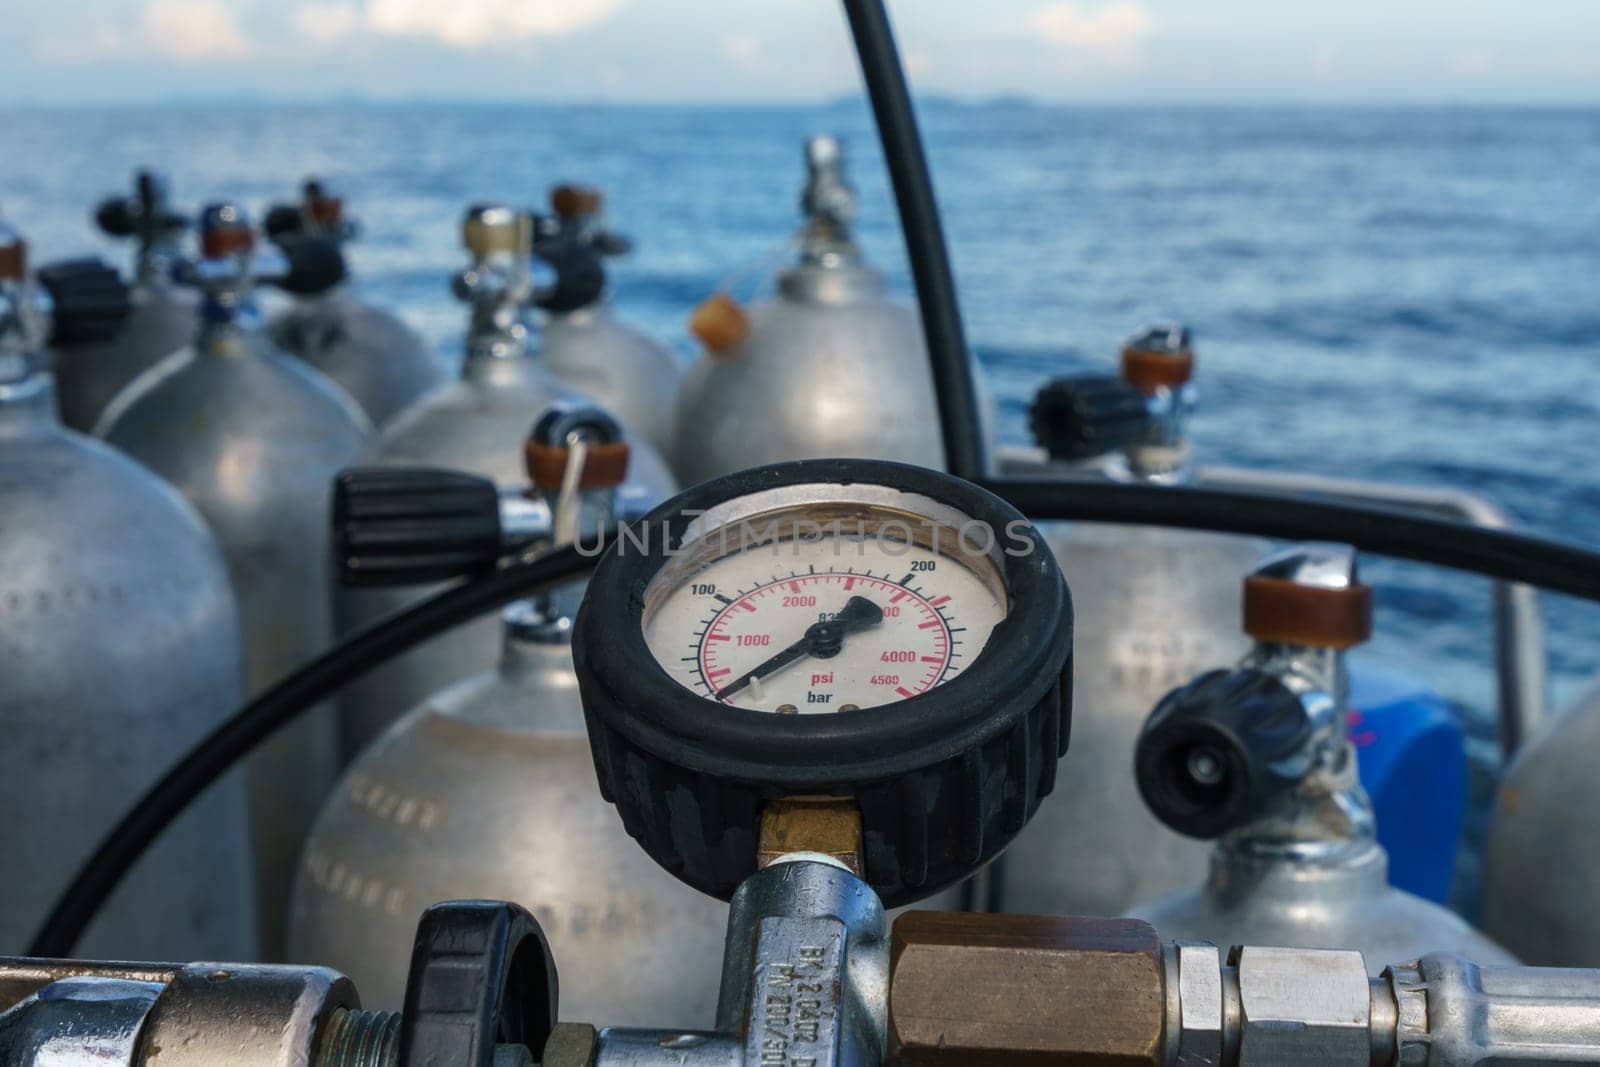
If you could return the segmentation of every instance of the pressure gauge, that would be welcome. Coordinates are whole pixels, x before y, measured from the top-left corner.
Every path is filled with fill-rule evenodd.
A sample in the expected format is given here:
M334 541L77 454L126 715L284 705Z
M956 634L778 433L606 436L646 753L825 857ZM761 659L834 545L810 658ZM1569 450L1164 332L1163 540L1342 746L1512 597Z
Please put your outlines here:
M616 542L593 574L574 632L574 653L600 785L631 833L656 860L694 887L726 898L754 868L760 810L778 797L817 794L854 797L862 814L866 880L892 905L933 893L965 876L1005 847L1051 788L1070 725L1071 599L1050 551L1019 513L971 483L922 468L874 461L807 461L747 471L703 484L664 504Z

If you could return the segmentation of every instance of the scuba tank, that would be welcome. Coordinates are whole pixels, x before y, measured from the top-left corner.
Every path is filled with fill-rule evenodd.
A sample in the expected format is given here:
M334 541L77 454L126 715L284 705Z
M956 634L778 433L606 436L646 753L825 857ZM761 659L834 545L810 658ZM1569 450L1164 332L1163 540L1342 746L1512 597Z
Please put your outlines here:
M355 400L378 427L413 401L445 381L445 369L420 336L395 315L358 299L347 283L327 290L299 296L291 307L270 318L268 332L276 346L304 360L345 389ZM263 228L270 239L281 245L311 234L343 244L358 235L358 225L343 214L343 198L330 195L319 181L306 180L300 205L277 205L268 212Z
M1529 962L1560 966L1579 966L1600 961L1600 921L1594 906L1600 886L1600 865L1592 849L1598 831L1596 752L1600 750L1600 687L1589 690L1560 715L1555 716L1518 751L1502 779L1490 827L1484 861L1483 922L1488 931Z
M549 311L542 325L541 354L551 373L598 401L659 452L671 449L673 406L682 372L677 356L662 344L616 319L600 294L568 308ZM621 256L632 247L627 238L600 226L602 195L597 189L564 184L551 191L552 218L537 241L553 259L565 244L589 250L595 269L600 269L599 257Z
M528 320L534 306L541 301L591 299L598 294L593 270L572 270L583 261L575 256L564 261L553 286L534 284L533 267L535 221L531 215L493 204L470 208L463 223L463 241L474 262L455 279L454 292L472 308L461 380L436 389L389 422L363 459L365 464L440 467L471 472L508 485L524 477L516 450L507 444L524 439L535 418L555 401L582 401L582 396L550 374L539 354L536 329ZM487 617L438 637L353 682L340 698L344 758L350 759L399 715L445 685L494 666L500 642L496 620ZM432 588L339 590L334 597L339 633L351 633L437 590ZM675 485L663 460L646 444L630 439L630 466L637 484L659 497L671 495Z
M308 837L293 900L291 958L329 964L358 979L367 1007L399 1009L405 990L411 931L424 908L446 898L501 898L520 901L535 912L554 949L589 962L561 991L561 1001L587 1017L617 1011L638 1025L671 1017L710 1023L727 908L677 882L637 848L599 794L571 657L571 621L547 601L515 603L505 610L499 665L436 693L401 718L355 758ZM459 559L456 540L411 540L423 524L452 529L445 517L417 510L428 501L479 499L492 527L500 506L493 483L452 472L372 469L342 475L337 496L346 579L404 580L438 560ZM549 538L557 540L580 523L592 528L611 514L627 453L616 423L596 409L555 409L539 421L527 450L535 495L509 495L507 501L547 516ZM585 455L569 445L575 433L585 441ZM562 501L562 484L584 487ZM491 541L486 564L501 547Z
M1205 871L1206 847L1169 830L1145 809L1128 770L1147 710L1167 691L1209 666L1237 658L1248 646L1239 629L1238 580L1266 550L1264 541L1209 533L1103 524L1039 523L1039 527L1071 585L1080 617L1095 622L1076 633L1073 738L1057 787L1023 835L1023 845L1005 857L1002 906L1012 912L1117 915L1135 902L1196 882ZM1134 336L1123 346L1120 377L1091 376L1059 379L1041 389L1031 411L1032 431L1051 460L1044 468L1067 476L1181 483L1189 473L1185 425L1195 401L1190 333L1179 326L1158 326Z
M1410 960L1437 951L1463 952L1490 965L1516 962L1506 951L1437 904L1389 886L1386 853L1377 840L1372 805L1358 778L1356 749L1346 734L1349 687L1346 651L1371 637L1372 591L1357 581L1355 551L1345 546L1313 544L1288 549L1265 560L1244 581L1243 628L1256 644L1235 669L1210 671L1162 698L1139 736L1134 768L1140 791L1151 810L1175 831L1200 839L1216 839L1209 877L1202 886L1137 906L1130 911L1173 937L1203 939L1223 946L1251 942L1302 948L1355 948L1378 968L1383 960Z
M801 202L806 221L799 237L800 262L779 276L777 296L747 312L721 291L697 308L689 326L706 350L686 375L678 398L672 459L680 479L687 485L760 464L814 457L879 458L942 468L945 461L938 423L931 415L937 407L920 323L911 309L887 298L882 276L866 264L850 233L856 197L845 179L842 146L832 137L813 137L804 146L809 176Z
M166 179L152 171L142 170L135 175L133 196L111 197L97 205L95 223L108 236L135 241L134 280L129 293L131 312L116 336L99 341L70 340L54 344L53 370L62 420L69 428L88 434L105 408L130 381L192 340L198 301L193 291L173 286L169 272L181 256L176 243L191 221L170 206Z
M126 457L60 425L51 376L38 368L46 341L104 345L129 310L126 291L112 268L82 260L39 271L39 287L27 281L24 243L0 222L0 706L7 732L0 754L0 851L10 859L0 885L0 947L19 952L99 839L178 756L212 730L239 701L240 646L235 603L221 554L200 517L176 492ZM174 823L111 896L82 943L83 950L118 958L253 957L255 944L242 782L227 779Z
M290 246L290 259L256 251L254 234L242 211L232 203L207 206L200 220L201 257L183 271L204 292L199 328L195 342L137 378L105 412L95 432L175 485L204 515L220 541L242 607L246 693L257 694L326 648L332 637L328 603L327 490L332 475L357 457L372 428L348 395L304 364L273 349L262 335L251 292L256 282L270 280L291 291L312 291L337 281L340 271L336 246L305 240ZM283 911L302 837L336 772L335 728L329 717L310 714L258 749L249 766L264 951L274 955L281 947Z

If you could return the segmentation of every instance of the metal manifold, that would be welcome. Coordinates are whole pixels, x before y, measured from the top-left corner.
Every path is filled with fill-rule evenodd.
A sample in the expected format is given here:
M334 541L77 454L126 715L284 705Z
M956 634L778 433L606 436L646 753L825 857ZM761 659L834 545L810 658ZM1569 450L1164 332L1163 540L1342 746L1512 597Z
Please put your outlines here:
M437 905L422 917L402 1013L361 1012L355 987L336 971L303 966L105 964L17 959L0 961L0 1063L8 1067L182 1067L229 1064L247 1067L813 1067L1142 1064L1160 1067L1451 1065L1600 1062L1600 971L1480 966L1448 954L1395 963L1371 978L1360 952L1166 942L1139 920L910 912L889 929L880 899L844 862L815 853L791 853L773 861L743 882L731 905L716 1025L710 1030L605 1028L557 1020L557 974L543 933L517 905L479 901Z

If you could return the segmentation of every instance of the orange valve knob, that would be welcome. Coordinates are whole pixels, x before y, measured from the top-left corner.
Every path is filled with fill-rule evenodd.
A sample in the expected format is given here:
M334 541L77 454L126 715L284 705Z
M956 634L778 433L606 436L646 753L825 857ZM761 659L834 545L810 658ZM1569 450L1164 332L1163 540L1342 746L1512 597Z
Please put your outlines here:
M702 302L691 315L689 329L713 356L725 357L733 355L733 350L745 340L751 329L748 315L741 305L729 294L719 291Z
M595 187L571 183L564 183L554 187L550 194L550 202L552 210L558 217L567 220L597 216L602 210L604 202L603 193Z
M1124 344L1121 355L1121 373L1123 380L1148 395L1163 389L1179 389L1191 380L1194 368L1194 357L1190 332L1182 325L1170 324L1151 327L1128 339Z
M218 203L207 206L202 214L200 224L201 252L206 259L220 259L254 250L255 242L254 232L244 211L233 203Z
M25 277L27 269L27 247L25 242L13 232L0 225L0 280L11 281L20 281Z
M586 452L577 487L581 490L604 489L621 485L626 479L629 460L629 447L618 424L609 414L596 408L555 405L545 412L535 425L525 445L526 469L531 482L539 489L554 492L562 487L572 456L571 436L576 433L584 436Z

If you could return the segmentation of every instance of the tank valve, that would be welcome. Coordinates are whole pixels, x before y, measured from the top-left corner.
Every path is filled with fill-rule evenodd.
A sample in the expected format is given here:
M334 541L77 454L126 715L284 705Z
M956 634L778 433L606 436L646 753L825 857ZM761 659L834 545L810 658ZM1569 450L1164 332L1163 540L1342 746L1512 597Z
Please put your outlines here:
M1347 676L1342 651L1368 638L1371 622L1371 590L1357 582L1355 552L1347 546L1312 544L1289 549L1264 561L1244 582L1245 629L1258 643L1237 668L1210 672L1164 696L1147 720L1137 744L1135 759L1138 787L1152 812L1175 831L1198 838L1214 838L1266 820L1287 837L1357 836L1371 823L1370 810L1353 779L1353 761L1342 729Z
M632 251L632 240L626 236L602 226L601 222L604 206L604 194L597 187L574 183L561 183L550 190L549 207L552 214L549 231L553 238L579 243L599 255L608 257L624 255Z
M532 308L554 304L548 310L561 310L597 299L603 284L603 271L599 276L575 253L567 267L568 280L563 288L559 267L549 261L549 254L561 258L557 252L544 253L536 248L540 221L534 214L498 204L480 204L469 208L462 222L462 243L472 258L472 264L454 278L452 287L456 297L472 307L466 346L469 357L512 357L524 354L534 333L527 316Z
M95 222L103 232L115 238L133 238L136 242L136 268L141 279L166 272L171 262L178 258L177 240L193 221L188 216L173 209L170 204L169 184L164 176L149 170L141 170L135 173L133 195L110 197L100 202L95 211Z
M236 326L255 327L258 317L254 299L254 286L266 283L297 295L310 295L330 289L344 279L345 267L337 242L311 235L288 242L279 250L258 248L255 230L246 212L237 203L222 201L206 205L197 224L200 258L179 263L173 272L177 281L197 287L203 292L202 317L204 331L217 331Z
M334 480L331 518L341 584L351 588L418 584L485 573L511 557L572 543L620 520L631 521L656 502L626 482L630 449L618 422L606 412L590 405L556 404L540 416L523 448L531 489L499 489L489 479L461 471L425 468L372 467L347 469Z
M87 344L109 340L117 335L132 309L128 289L114 269L97 259L74 259L47 265L36 270L30 283L27 244L16 231L0 221L0 351L29 357L48 344Z
M343 198L332 194L320 180L309 177L303 184L300 203L273 205L265 215L261 228L270 241L281 245L308 236L322 237L341 244L359 235L359 224L345 214Z
M1069 461L1094 458L1125 448L1140 439L1150 418L1145 397L1139 390L1121 378L1107 375L1083 375L1056 378L1038 390L1030 410L1030 426L1034 439L1052 458Z
M1131 336L1122 346L1119 376L1067 376L1050 381L1037 392L1029 417L1035 442L1054 459L1073 462L1119 453L1123 470L1111 469L1113 476L1162 482L1183 481L1187 476L1188 455L1187 422L1197 398L1193 384L1194 356L1191 332L1179 323L1153 325Z

